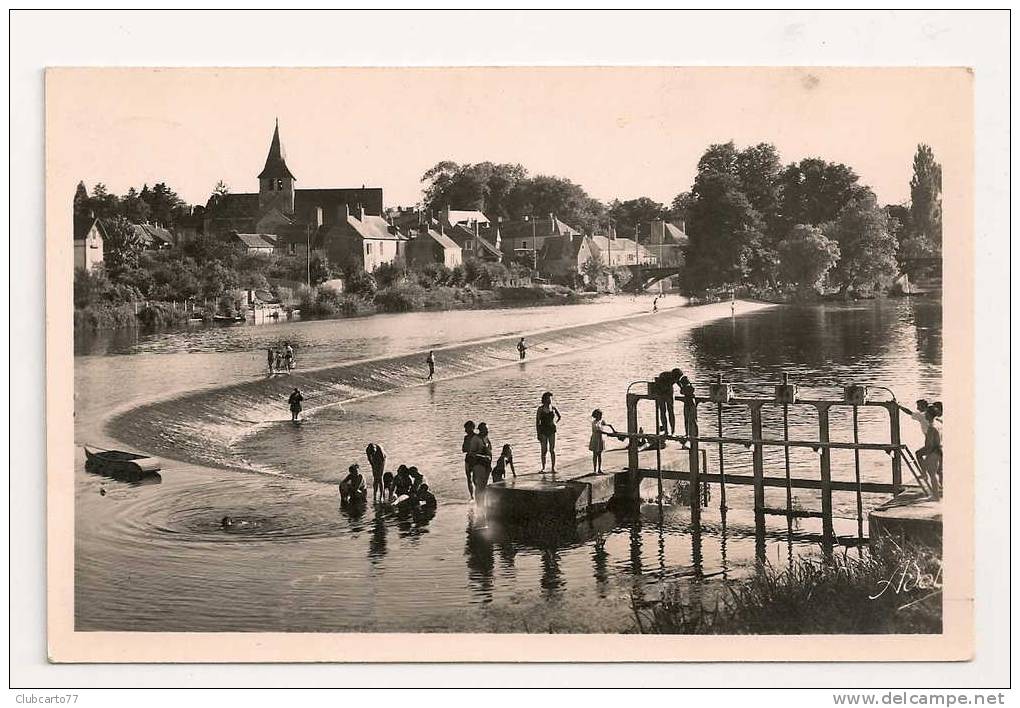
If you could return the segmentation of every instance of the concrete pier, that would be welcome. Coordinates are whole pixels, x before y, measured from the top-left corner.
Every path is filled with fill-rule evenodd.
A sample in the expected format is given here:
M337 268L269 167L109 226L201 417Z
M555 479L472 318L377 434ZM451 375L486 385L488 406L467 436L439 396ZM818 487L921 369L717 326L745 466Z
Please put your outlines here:
M872 545L879 545L889 538L899 545L908 544L920 544L941 552L942 544L942 499L932 499L919 490L913 489L904 492L872 511L868 516L869 536Z
M603 466L604 473L600 475L592 474L590 460L580 460L568 463L560 467L555 475L538 473L518 475L490 485L486 488L485 506L494 515L507 520L526 521L537 518L554 517L561 519L572 519L597 513L606 509L611 504L618 487L626 488L627 473L625 469L626 456L624 452L614 455L613 464Z

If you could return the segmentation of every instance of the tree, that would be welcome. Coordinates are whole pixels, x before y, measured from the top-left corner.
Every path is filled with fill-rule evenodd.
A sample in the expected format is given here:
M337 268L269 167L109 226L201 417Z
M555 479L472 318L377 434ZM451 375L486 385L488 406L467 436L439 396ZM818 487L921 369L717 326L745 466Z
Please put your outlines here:
M178 219L187 214L187 206L172 189L161 181L150 190L145 185L139 196L149 205L151 220L156 223L169 227L175 224Z
M818 226L833 221L844 207L852 200L863 198L871 193L868 188L858 183L858 177L852 169L842 164L830 163L818 158L808 158L786 166L779 175L780 202L776 219L777 232L786 235L798 224L814 225Z
M80 309L98 302L107 294L111 286L104 270L100 267L90 271L78 266L74 273L73 298L75 307Z
M109 274L115 281L123 272L137 268L145 246L144 242L128 220L121 216L115 216L102 221L105 229L104 250L104 263Z
M96 218L101 219L109 219L118 215L119 211L119 201L116 195L109 193L105 185L101 182L94 185L92 194L87 203L89 213Z
M614 200L609 207L608 213L616 230L617 235L632 238L640 230L640 226L647 226L651 221L663 219L668 215L664 205L646 197L623 201ZM644 232L649 232L646 227Z
M751 249L761 241L761 219L743 192L738 178L732 174L712 171L698 173L693 190L688 222L690 243L688 257L688 280L695 289L721 284L742 282L751 272Z
M507 202L509 195L518 182L527 177L527 171L520 164L497 164L490 162L461 165L452 161L441 161L427 171L420 180L426 184L423 191L425 208L437 212L448 206L455 209L476 209L494 217L500 216L509 217Z
M589 196L582 187L565 178L545 175L519 180L507 198L508 215L513 219L518 219L525 215L540 217L550 214L579 229L587 231L593 230L604 217L605 210L602 204Z
M874 196L869 194L861 198L852 200L841 211L835 221L823 228L826 237L837 242L841 256L832 273L834 280L840 284L842 292L854 291L869 292L888 284L897 274L897 241L890 229L890 220L885 211L878 207Z
M141 223L149 221L151 209L148 203L142 199L138 192L134 188L130 188L125 195L120 201L120 214L133 223Z
M607 273L607 268L600 254L592 254L582 266L582 272L588 284L596 287Z
M913 174L910 185L911 193L910 216L910 235L926 246L919 247L932 253L941 253L942 241L942 174L941 165L936 161L931 147L925 144L918 144L913 163Z
M804 289L815 289L828 272L839 261L840 253L838 244L826 237L820 228L807 225L796 225L787 238L778 244L778 253L782 277L787 281Z
M761 143L738 152L735 161L735 171L741 183L744 193L751 205L762 218L769 242L773 244L782 237L777 231L780 199L779 189L780 157L775 147L767 143Z

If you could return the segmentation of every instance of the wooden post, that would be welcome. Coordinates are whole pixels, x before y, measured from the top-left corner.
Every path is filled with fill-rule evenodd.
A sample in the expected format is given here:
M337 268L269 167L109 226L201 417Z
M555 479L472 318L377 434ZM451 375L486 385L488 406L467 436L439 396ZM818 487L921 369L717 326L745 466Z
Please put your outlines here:
M820 472L821 476L821 494L823 535L830 544L834 536L832 521L832 501L830 449L825 445L821 450ZM818 404L819 428L819 441L823 443L829 443L829 404Z
M632 500L639 496L640 479L638 470L639 466L638 442L637 438L638 430L638 412L637 407L640 399L636 394L628 393L626 397L628 440L628 495Z
M720 484L720 509L725 510L726 506L726 489L725 476L724 455L723 443L718 443L718 445ZM717 403L717 437L723 438L723 407L722 403Z
M700 523L701 500L700 495L700 465L699 446L697 436L697 402L695 396L685 396L684 403L685 429L688 434L690 474L689 478L691 505L691 521L692 527L698 527Z
M863 540L863 517L860 462L860 450L855 447L854 454L856 493L856 502L858 533L858 537ZM859 443L859 433L858 406L854 405L852 408L853 424L853 440L855 445Z
M763 447L761 441L763 437L761 415L761 401L750 404L751 425L753 445L754 508L756 535L756 539L764 540L765 528L765 514L763 458Z
M661 509L663 502L663 481L662 472L661 449L661 444L657 440L656 447L656 463L658 488L657 495L657 502L660 508L660 522L662 517L661 513ZM655 416L657 433L658 433L660 424L660 409L657 404Z
M899 494L903 490L902 479L902 469L900 427L899 421L900 411L897 403L891 402L885 405L890 414L890 443L896 447L892 455L892 483L895 490L895 494Z

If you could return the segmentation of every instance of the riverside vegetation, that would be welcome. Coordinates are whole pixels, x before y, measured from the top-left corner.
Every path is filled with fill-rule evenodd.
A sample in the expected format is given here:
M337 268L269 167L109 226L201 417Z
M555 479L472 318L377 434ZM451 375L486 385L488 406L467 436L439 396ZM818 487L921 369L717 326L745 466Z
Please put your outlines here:
M494 218L519 219L526 215L553 213L587 233L610 232L646 240L648 222L664 218L685 223L690 238L679 282L685 293L706 299L731 291L765 299L811 299L827 294L867 296L885 291L900 271L916 278L916 264L942 254L941 169L929 146L919 144L914 159L909 203L880 206L874 194L848 166L811 157L783 166L774 146L764 143L739 149L731 142L709 146L699 161L692 189L678 194L669 207L645 197L602 204L569 179L531 174L520 164L440 162L423 176L424 209L437 212L447 205L480 210ZM157 326L175 324L196 316L232 315L239 310L238 292L243 289L269 290L289 308L300 308L303 316L335 316L512 302L557 303L575 299L584 282L598 284L610 270L596 257L552 286L507 287L534 273L535 262L469 263L450 269L434 264L411 269L389 265L370 274L317 258L309 264L292 256L247 254L224 239L206 234L166 251L148 251L130 224L150 220L169 226L201 223L206 207L186 205L164 182L116 197L100 182L90 193L80 183L74 199L75 218L91 215L103 219L106 233L103 268L74 274L75 327L108 328L138 324ZM343 294L319 285L338 276L346 281ZM215 187L209 208L230 188L221 182ZM613 269L617 286L626 278L626 269Z

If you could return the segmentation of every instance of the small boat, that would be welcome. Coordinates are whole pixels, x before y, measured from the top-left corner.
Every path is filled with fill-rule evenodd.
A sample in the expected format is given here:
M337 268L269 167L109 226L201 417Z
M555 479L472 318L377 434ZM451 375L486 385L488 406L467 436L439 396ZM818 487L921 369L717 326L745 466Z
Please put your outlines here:
M86 457L86 470L133 482L139 481L143 478L158 473L162 467L159 459L141 454L117 450L91 450L83 445Z

